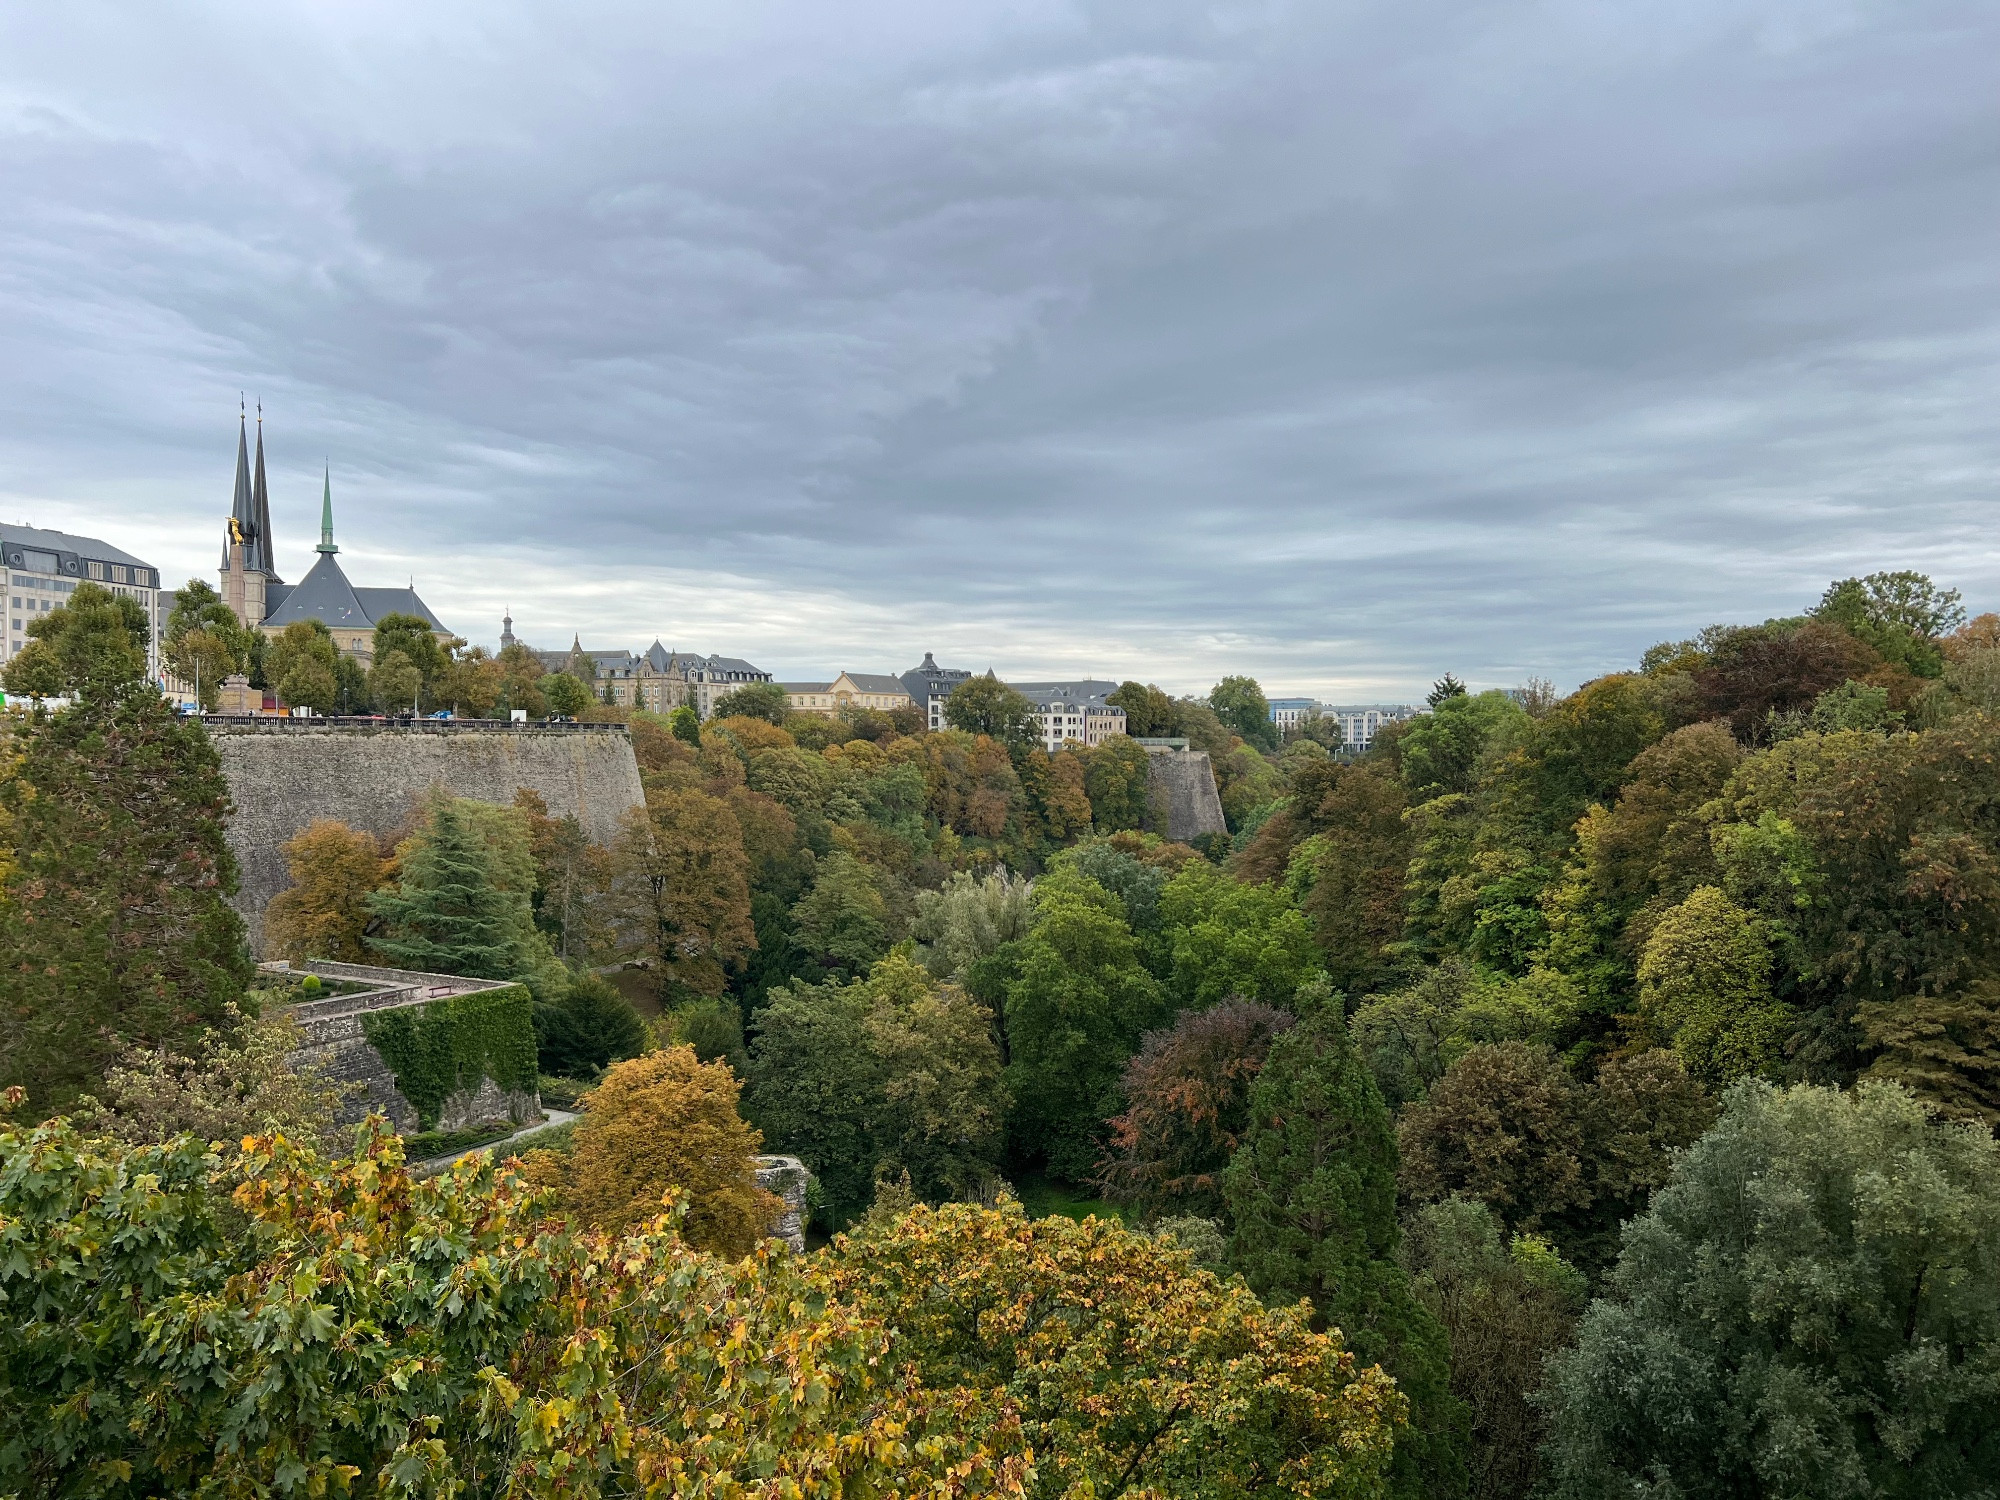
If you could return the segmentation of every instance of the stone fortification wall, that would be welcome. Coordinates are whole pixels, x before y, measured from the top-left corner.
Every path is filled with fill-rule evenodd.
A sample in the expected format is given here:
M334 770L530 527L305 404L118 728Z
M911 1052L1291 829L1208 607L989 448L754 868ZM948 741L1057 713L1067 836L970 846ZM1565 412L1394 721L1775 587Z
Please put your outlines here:
M1152 807L1151 830L1183 842L1201 834L1227 832L1209 756L1198 750L1149 750L1149 795Z
M300 1034L295 1061L312 1064L334 1081L361 1085L341 1101L337 1122L349 1126L378 1111L402 1134L422 1129L419 1110L401 1088L395 1070L367 1038L367 1018L385 1011L434 1006L464 995L515 988L507 984L415 971L312 961L296 972L286 965L265 965L265 973L310 972L321 977L368 985L363 991L298 1001L287 1009ZM438 1107L435 1129L456 1130L503 1118L525 1123L541 1118L539 1094L531 1088L507 1087L484 1074L449 1093Z
M298 720L254 720L209 724L237 810L227 833L243 874L237 904L250 928L253 951L262 951L262 914L271 899L290 884L281 846L317 818L331 818L378 835L393 835L407 825L416 802L435 786L453 795L510 805L519 787L532 788L544 798L552 815L574 814L594 841L609 843L627 809L643 805L642 786L628 733L619 726L467 726L441 722L406 725L324 725Z

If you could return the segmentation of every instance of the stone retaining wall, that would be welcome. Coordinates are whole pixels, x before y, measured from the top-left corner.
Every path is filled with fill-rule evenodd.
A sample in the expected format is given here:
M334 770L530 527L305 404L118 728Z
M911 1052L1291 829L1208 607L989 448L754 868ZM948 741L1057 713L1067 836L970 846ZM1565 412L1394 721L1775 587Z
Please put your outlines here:
M1149 749L1149 795L1152 807L1150 830L1183 842L1201 834L1228 831L1219 800L1210 759L1205 751Z
M290 884L281 846L316 819L330 818L379 836L393 836L408 826L421 799L434 787L454 795L508 806L523 786L538 792L554 816L574 814L595 843L610 843L626 811L643 805L643 791L629 736L622 726L458 726L450 723L362 724L273 719L209 724L236 808L227 835L242 872L237 904L249 927L253 951L262 951L262 916L270 900Z

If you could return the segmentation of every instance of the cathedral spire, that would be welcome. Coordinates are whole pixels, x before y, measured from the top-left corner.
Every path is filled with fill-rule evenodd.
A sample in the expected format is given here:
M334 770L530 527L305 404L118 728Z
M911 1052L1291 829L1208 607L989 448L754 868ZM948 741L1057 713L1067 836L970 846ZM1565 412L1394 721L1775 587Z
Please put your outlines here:
M225 540L224 566L229 566L228 547L234 543L243 543L247 567L250 539L255 523L255 516L247 438L247 413L239 411L239 447L231 512Z
M323 481L323 495L321 533L321 539L316 549L320 554L329 556L337 553L339 548L334 544L330 487L330 465L324 470Z
M272 553L270 513L267 486L260 400L258 409L259 421L252 486L252 515L249 533L249 545L245 548L246 570L261 571L275 576L275 567Z

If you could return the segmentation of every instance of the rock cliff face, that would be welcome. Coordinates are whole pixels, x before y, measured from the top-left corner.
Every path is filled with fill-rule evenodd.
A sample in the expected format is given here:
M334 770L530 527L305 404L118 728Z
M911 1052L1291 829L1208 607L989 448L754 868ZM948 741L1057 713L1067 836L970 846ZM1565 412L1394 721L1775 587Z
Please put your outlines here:
M518 788L528 787L542 795L552 815L574 814L594 841L608 844L626 810L643 804L643 791L628 734L617 726L475 728L443 722L411 725L318 725L307 721L270 720L210 726L236 808L227 833L243 874L236 903L249 925L253 951L262 951L262 914L269 901L290 883L281 846L317 818L332 818L377 835L395 834L409 823L416 804L433 786L457 796L510 805Z
M794 1251L803 1252L806 1215L806 1195L812 1176L797 1157L784 1155L766 1155L753 1158L757 1165L755 1180L758 1186L778 1196L785 1206L767 1236L783 1241Z
M1188 750L1160 750L1149 753L1149 794L1152 807L1150 829L1176 841L1186 841L1200 834L1226 832L1226 824L1218 796L1209 756L1205 752Z

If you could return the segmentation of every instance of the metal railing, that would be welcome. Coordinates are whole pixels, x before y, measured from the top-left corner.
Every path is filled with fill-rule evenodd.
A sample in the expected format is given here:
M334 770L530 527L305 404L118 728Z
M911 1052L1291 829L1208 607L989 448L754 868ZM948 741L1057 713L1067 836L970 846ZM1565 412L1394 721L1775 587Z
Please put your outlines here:
M229 714L211 713L198 716L210 729L287 732L329 728L386 730L435 733L567 733L597 731L629 731L629 723L622 721L518 721L457 718L439 719L386 716L353 716L319 715L300 717L266 714Z

